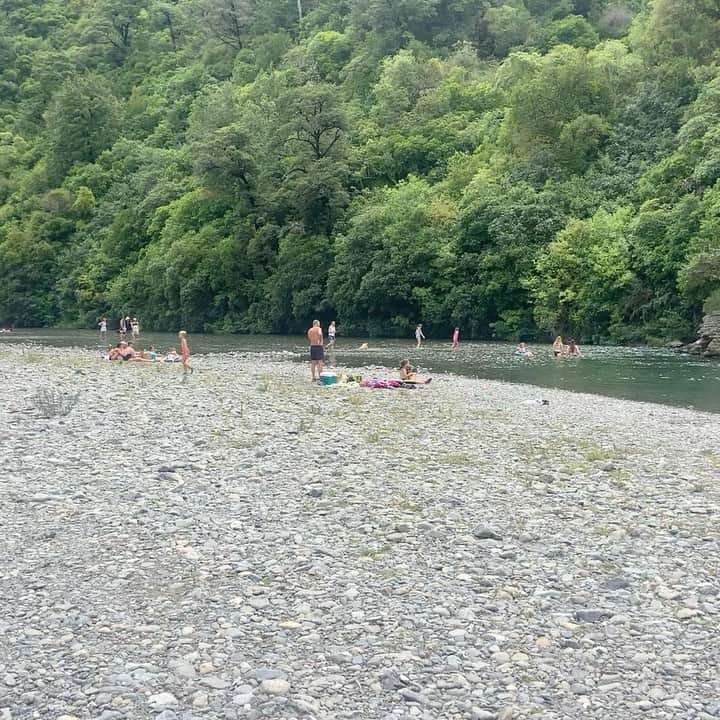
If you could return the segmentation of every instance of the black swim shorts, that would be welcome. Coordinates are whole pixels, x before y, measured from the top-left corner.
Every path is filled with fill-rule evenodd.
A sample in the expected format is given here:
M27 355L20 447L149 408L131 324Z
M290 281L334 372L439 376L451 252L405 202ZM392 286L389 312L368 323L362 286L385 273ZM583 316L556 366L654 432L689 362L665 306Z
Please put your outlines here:
M310 345L310 359L313 361L320 361L324 359L324 349L322 345Z

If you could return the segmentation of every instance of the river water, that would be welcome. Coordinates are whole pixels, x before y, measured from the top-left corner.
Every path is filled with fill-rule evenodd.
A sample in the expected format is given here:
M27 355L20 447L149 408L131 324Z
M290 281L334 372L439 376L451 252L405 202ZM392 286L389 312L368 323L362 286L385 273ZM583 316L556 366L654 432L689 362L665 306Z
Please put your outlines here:
M514 345L506 343L461 343L458 351L452 352L449 342L430 341L418 351L411 340L371 339L367 351L357 349L364 340L339 337L333 359L338 366L356 367L374 365L396 368L402 358L407 357L424 373L448 372L468 376L506 381L685 407L720 413L720 362L682 355L667 349L636 347L587 346L582 348L584 358L563 360L554 358L549 346L530 346L536 356L528 359L514 355ZM193 353L236 352L269 352L290 360L306 360L307 350L305 338L293 336L204 335L189 335L189 342ZM0 334L0 347L7 342L71 346L102 350L99 335L90 331L41 329ZM178 345L176 335L164 333L143 333L135 345L140 349L153 345L161 351ZM541 390L529 391L529 397L541 397ZM110 341L117 337L109 333Z

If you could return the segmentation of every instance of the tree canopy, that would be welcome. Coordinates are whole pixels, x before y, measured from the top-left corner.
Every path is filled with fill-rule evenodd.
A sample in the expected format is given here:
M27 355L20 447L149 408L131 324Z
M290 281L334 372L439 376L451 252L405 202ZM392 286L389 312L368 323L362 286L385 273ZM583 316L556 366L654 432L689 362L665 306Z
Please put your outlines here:
M461 325L466 337L532 339L562 332L588 340L657 341L691 335L704 309L720 307L720 12L715 0L215 0L0 0L0 325L94 325L102 315L137 314L148 328L202 331L297 332L316 317L358 334L405 334L419 321L431 336Z

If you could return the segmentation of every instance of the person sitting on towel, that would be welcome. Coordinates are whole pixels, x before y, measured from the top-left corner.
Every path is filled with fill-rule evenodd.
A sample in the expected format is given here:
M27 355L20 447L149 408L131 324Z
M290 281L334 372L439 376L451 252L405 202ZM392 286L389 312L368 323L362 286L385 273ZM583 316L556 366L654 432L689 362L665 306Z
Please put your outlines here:
M401 379L405 382L421 384L426 384L430 382L431 378L423 376L417 374L417 368L411 365L409 359L403 359L400 364L400 373Z

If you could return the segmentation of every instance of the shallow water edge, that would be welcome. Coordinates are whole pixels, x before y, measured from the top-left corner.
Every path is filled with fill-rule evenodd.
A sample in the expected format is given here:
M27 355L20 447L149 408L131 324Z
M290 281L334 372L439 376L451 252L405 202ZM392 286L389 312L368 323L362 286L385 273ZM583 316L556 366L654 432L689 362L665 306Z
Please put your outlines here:
M591 346L582 348L584 357L577 359L556 359L547 345L532 345L533 358L517 357L513 343L461 342L458 352L451 351L450 342L430 341L418 350L412 340L372 340L367 351L359 350L363 340L339 336L335 352L328 354L328 363L343 367L374 366L396 370L401 359L407 357L426 374L451 373L455 375L492 379L642 401L720 412L720 362L681 354L668 349L643 347ZM190 335L192 353L240 352L262 355L302 362L307 361L307 344L301 336ZM0 335L0 351L7 343L20 342L58 347L71 346L93 350L99 356L103 349L98 332L43 329ZM177 337L171 333L158 334L142 334L136 344L139 349L153 346L163 351L177 345Z

